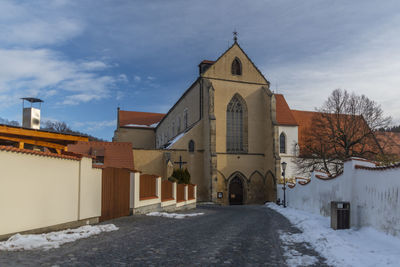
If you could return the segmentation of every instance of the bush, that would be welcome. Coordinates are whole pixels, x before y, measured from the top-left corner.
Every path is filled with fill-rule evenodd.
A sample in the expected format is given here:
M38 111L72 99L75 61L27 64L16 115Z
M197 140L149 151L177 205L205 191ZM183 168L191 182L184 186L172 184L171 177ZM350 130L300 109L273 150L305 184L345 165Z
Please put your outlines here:
M178 183L181 184L190 184L190 178L191 178L190 174L187 169L187 168L183 169L176 169L174 170L170 179L173 178L175 178Z

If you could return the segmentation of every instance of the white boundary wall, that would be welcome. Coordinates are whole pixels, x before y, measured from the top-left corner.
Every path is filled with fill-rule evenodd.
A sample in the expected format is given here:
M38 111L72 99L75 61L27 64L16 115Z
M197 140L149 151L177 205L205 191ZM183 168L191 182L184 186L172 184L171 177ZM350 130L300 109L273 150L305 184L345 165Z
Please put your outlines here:
M92 168L92 161L89 157L78 160L32 154L0 150L0 236L23 231L33 230L100 216L101 212L101 181L102 173L101 169Z
M184 208L189 205L197 204L197 185L195 185L194 190L194 194L195 198L190 200L188 198L188 185L185 185L185 189L184 196L185 200L181 202L177 202L177 184L175 181L173 184L173 193L174 199L168 201L162 202L161 191L161 177L156 178L156 197L151 199L144 200L140 200L140 172L131 172L130 177L130 208L134 214L139 213L146 213L154 211L169 210L174 207L175 209Z
M353 159L344 163L344 173L336 178L324 180L316 177L324 174L316 172L311 175L311 181L305 185L296 184L294 188L287 187L286 192L287 206L307 211L325 216L330 216L330 201L345 201L350 202L351 222L352 227L370 226L376 229L396 236L400 236L400 167L390 168L380 168L369 162L357 159ZM281 186L278 190L278 197L283 201L283 191ZM357 165L361 166L370 167L366 169L356 168Z

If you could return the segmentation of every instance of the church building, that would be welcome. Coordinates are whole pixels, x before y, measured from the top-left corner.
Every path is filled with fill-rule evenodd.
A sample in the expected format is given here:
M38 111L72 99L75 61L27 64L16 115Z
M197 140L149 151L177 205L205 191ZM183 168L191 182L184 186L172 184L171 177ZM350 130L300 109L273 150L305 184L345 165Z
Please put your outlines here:
M262 203L276 200L277 181L280 177L281 170L279 152L279 126L276 120L276 98L269 88L270 84L238 44L235 36L235 43L215 61L204 60L199 65L199 76L166 114L118 110L118 121L113 140L117 142L131 142L133 147L134 168L144 172L159 175L165 179L171 175L173 168L187 168L191 175L191 182L198 185L198 201L211 201L223 204L241 204Z

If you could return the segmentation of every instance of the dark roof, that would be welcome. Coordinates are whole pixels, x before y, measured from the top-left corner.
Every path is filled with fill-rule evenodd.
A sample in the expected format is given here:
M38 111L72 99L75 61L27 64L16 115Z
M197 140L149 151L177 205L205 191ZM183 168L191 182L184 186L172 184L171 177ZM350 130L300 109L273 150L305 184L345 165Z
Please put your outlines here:
M215 63L215 61L208 60L204 60L199 64L210 64L211 65Z
M38 98L26 97L28 98L22 98L20 99L25 100L32 103L40 103L44 102L44 101Z

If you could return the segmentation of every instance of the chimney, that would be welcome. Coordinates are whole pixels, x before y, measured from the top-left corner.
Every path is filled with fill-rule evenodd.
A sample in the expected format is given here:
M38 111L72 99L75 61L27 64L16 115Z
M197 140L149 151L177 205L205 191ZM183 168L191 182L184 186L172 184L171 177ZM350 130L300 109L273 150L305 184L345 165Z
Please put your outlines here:
M215 63L215 61L205 60L203 60L199 65L199 75L201 75L210 67Z
M42 100L37 98L21 98L23 102L23 112L22 127L27 128L36 129L40 129L40 111ZM30 107L25 107L25 101L30 102ZM39 103L39 107L33 107L34 102L35 103Z

